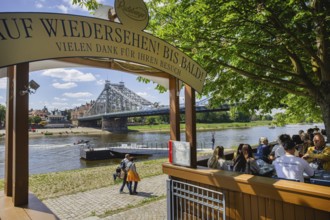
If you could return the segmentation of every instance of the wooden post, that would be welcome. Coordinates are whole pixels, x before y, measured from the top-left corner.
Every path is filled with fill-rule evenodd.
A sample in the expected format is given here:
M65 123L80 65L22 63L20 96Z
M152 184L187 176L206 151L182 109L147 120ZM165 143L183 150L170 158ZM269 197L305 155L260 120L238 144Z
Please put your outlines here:
M186 133L186 141L190 143L191 151L191 167L193 168L197 168L197 158L196 137L196 119L195 98L195 90L191 87L187 85L185 85L185 113Z
M170 76L169 80L170 108L170 139L176 141L180 141L180 118L179 101L179 97L178 90L179 92L178 85L178 81L175 77L171 76Z
M19 206L28 204L28 189L29 167L29 160L28 152L29 154L28 143L28 108L29 94L23 94L22 91L27 90L29 81L29 63L23 63L16 66L16 71L14 71L14 100L13 104L14 108L13 115L13 132L14 130L13 137L13 200L14 206Z
M12 183L13 173L13 82L13 77L15 70L15 66L11 66L7 68L7 95L6 122L6 126L5 147L5 165L4 186L4 192L6 196L12 196L13 182Z

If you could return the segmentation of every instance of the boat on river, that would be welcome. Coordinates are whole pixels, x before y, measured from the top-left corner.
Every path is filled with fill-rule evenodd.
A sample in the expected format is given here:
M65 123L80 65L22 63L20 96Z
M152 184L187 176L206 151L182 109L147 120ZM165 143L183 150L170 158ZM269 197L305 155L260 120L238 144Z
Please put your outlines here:
M75 142L74 141L74 145L87 146L88 146L90 141L89 140L85 140L81 139L83 140L79 140Z
M100 160L116 158L124 158L125 154L129 154L132 156L147 156L164 157L168 157L169 151L167 145L159 146L136 143L130 143L126 144L118 144L114 146L100 148L96 148L91 145L89 145L80 149L80 158L87 160ZM212 148L198 148L197 151L210 151Z
M90 160L102 160L116 158L122 158L126 155L124 154L129 154L133 156L167 156L168 154L168 148L154 147L150 147L146 145L134 143L128 144L121 144L116 146L108 147L95 147L92 145L88 143L87 145L80 148L80 157L81 159Z
M138 155L145 156L153 156L151 155L158 156L168 156L168 149L167 147L161 148L163 147L148 147L147 145L139 144L134 144L134 143L130 145L126 144L123 144L119 146L110 147L109 149L112 154L116 155L120 155L122 156L126 154L129 154L133 156L140 156Z

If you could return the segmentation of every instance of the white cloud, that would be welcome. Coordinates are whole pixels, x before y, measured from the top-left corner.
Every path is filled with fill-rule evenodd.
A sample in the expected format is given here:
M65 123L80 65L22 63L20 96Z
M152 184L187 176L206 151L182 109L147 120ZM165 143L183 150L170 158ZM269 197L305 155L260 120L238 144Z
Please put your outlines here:
M67 101L69 99L57 97L54 97L54 100L59 101Z
M142 97L147 97L149 95L145 92L137 92L136 94Z
M4 99L4 97L2 96L0 96L0 99Z
M71 98L85 98L93 96L94 95L88 92L78 92L76 93L63 93L63 96Z
M56 83L58 82L54 83L51 85L55 88L60 89L68 89L72 88L77 87L77 84L72 82L64 83Z
M136 94L151 102L153 102L152 99L153 101L156 97L150 94L151 93L143 92L136 92Z
M99 85L105 85L105 81L103 80L97 80L96 84Z
M5 77L3 78L1 78L0 81L0 89L6 89L7 87L7 78Z
M56 69L51 69L47 70L42 73L43 76L49 76L55 78L61 79L66 82L84 82L95 81L96 79L93 75L92 73L84 73L78 70L74 69L67 69L60 68Z
M69 104L64 102L55 102L51 103L52 106L56 106L56 108L66 106L70 105Z
M68 13L68 9L69 11L68 7L67 7L64 5L57 5L56 8L57 8L64 13Z
M43 8L43 4L42 4L39 2L35 4L35 7L38 8Z

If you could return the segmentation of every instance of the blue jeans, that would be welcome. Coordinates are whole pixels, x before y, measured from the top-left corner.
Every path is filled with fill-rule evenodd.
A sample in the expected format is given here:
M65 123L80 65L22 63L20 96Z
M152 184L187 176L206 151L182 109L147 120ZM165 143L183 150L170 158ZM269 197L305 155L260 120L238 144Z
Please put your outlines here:
M125 186L126 184L129 191L130 190L129 185L127 181L127 173L126 171L123 178L122 187L121 185L120 191L122 192Z
M133 191L132 190L132 184L133 182L128 182L128 186L130 194L135 193L136 193L137 188L138 184L138 182L134 182L134 186Z

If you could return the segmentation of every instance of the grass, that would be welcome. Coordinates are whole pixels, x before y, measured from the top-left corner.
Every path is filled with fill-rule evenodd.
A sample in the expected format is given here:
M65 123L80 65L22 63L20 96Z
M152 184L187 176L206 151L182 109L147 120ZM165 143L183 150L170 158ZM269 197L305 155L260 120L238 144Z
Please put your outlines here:
M29 180L29 190L37 196L41 200L53 198L65 195L77 193L108 186L118 184L122 181L114 181L112 175L115 171L115 168L119 165L110 165L108 166L96 167L66 171L41 174L30 175ZM162 168L161 164L169 160L166 158L153 160L137 161L136 164L140 177L143 178L154 176L162 174ZM4 181L2 178L0 181L0 189L3 190L4 186Z
M200 131L217 130L221 129L236 128L242 128L260 126L269 126L270 122L271 121L254 121L250 122L244 122L238 123L240 122L230 123L211 123L213 124L207 123L209 124L203 123L197 123L196 125L196 129ZM130 130L134 130L143 132L147 132L152 131L157 132L161 131L166 132L170 130L170 125L168 124L159 124L157 125L146 125L128 126L129 131ZM185 129L185 124L183 123L181 124L180 125L180 129L184 131Z

